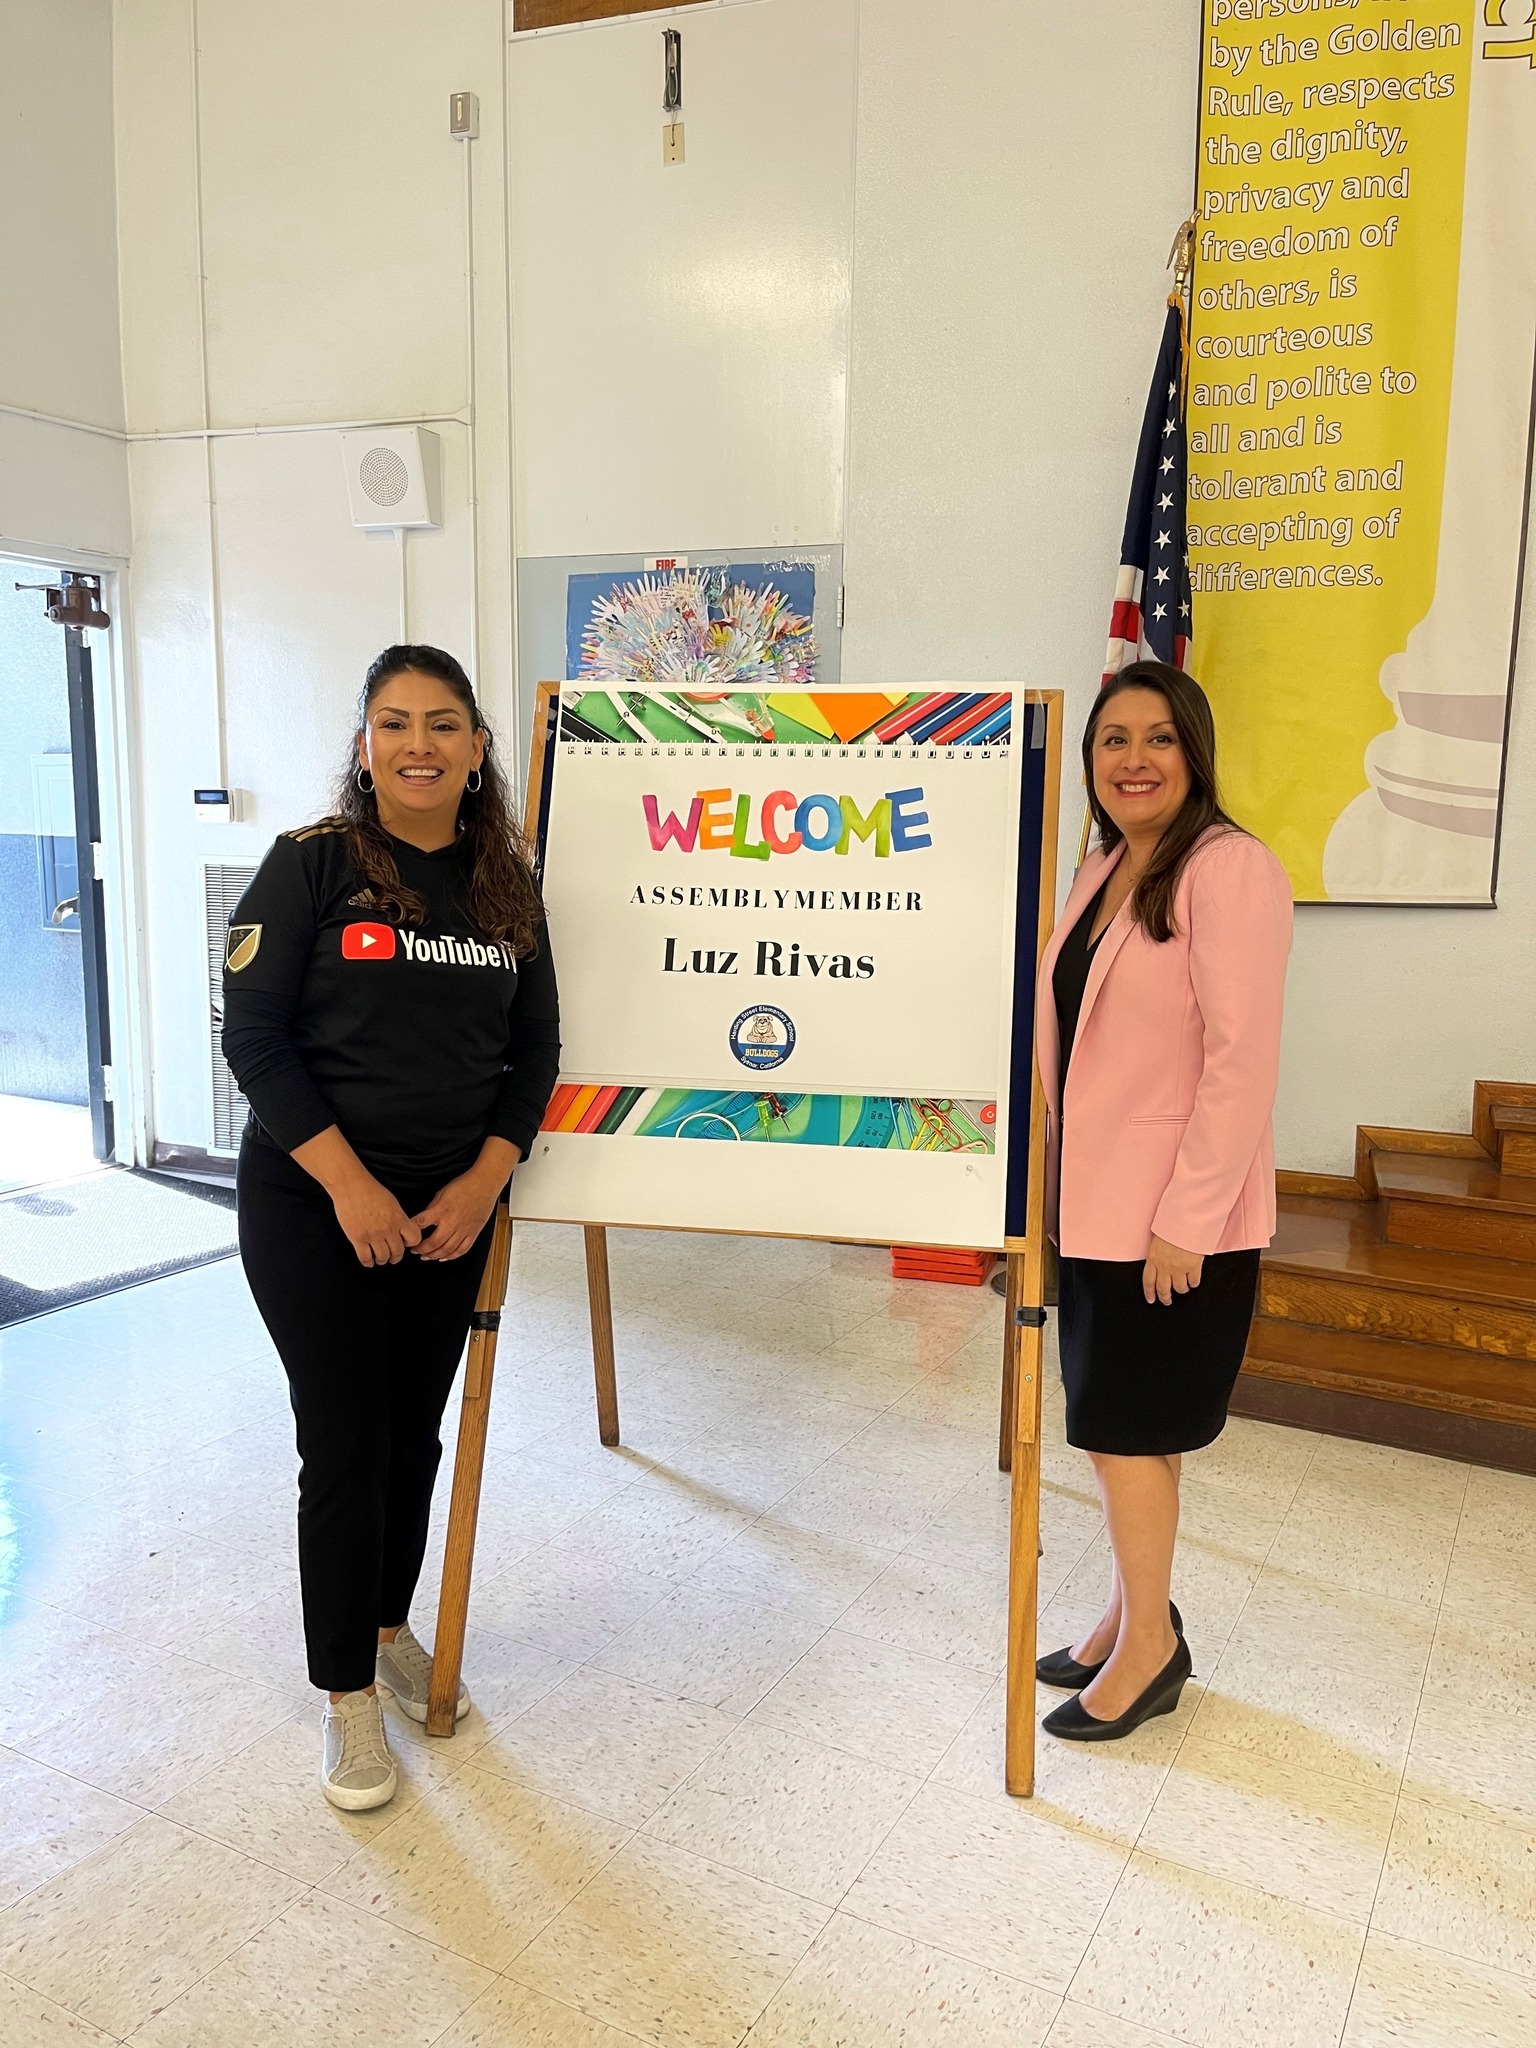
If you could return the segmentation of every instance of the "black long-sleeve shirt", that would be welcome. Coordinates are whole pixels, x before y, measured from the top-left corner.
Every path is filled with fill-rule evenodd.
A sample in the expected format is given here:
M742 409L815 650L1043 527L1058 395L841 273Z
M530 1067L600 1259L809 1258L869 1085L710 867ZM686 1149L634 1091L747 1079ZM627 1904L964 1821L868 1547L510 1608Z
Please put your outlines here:
M559 1060L558 999L547 931L541 929L536 953L520 960L485 935L468 914L466 856L460 844L430 854L393 841L401 881L424 898L428 914L419 926L393 926L371 901L366 880L351 863L343 830L328 821L278 838L231 916L224 980L223 1052L252 1109L253 1134L290 1152L335 1123L370 1170L387 1182L446 1181L470 1166L488 1135L505 1138L527 1154L555 1084Z

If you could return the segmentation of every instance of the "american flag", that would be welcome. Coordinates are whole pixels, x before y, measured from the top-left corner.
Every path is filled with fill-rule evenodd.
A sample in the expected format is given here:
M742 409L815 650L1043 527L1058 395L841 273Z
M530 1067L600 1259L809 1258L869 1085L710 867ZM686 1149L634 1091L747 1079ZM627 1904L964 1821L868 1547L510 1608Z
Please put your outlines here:
M1150 656L1184 669L1192 631L1191 589L1187 553L1187 453L1183 395L1184 336L1181 307L1176 297L1170 300L1161 348L1144 418L1127 515L1103 683L1108 683L1131 661Z

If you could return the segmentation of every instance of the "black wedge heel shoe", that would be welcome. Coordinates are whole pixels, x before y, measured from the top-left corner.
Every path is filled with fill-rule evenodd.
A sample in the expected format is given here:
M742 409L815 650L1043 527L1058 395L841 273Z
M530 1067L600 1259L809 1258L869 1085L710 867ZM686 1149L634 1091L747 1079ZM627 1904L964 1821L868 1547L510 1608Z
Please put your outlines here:
M1069 1646L1039 1658L1036 1665L1037 1681L1053 1688L1073 1691L1080 1690L1092 1681L1103 1668L1103 1661L1095 1664L1080 1664L1073 1659ZM1176 1635L1183 1639L1184 1629L1181 1616L1175 1604L1170 1601L1170 1619Z
M1147 1720L1174 1712L1193 1667L1188 1645L1181 1635L1169 1663L1123 1714L1113 1721L1100 1720L1087 1710L1079 1696L1068 1699L1041 1722L1045 1732L1062 1739L1076 1741L1113 1741L1127 1736Z

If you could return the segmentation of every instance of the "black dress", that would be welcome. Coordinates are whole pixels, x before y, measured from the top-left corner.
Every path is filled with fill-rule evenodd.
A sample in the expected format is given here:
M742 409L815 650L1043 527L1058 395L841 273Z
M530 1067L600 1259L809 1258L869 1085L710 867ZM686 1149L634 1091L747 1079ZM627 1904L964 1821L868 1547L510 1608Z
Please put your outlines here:
M1203 1448L1220 1435L1248 1338L1256 1300L1260 1251L1246 1249L1206 1255L1199 1284L1167 1305L1146 1302L1142 1289L1143 1262L1060 1257L1059 1331L1068 1441L1075 1447L1112 1456L1170 1455ZM1105 894L1100 890L1069 934L1057 958L1052 982L1061 1044L1060 1097L1063 1106L1082 1002L1098 941L1090 937ZM1064 1115L1060 1119L1062 1151L1072 1140Z

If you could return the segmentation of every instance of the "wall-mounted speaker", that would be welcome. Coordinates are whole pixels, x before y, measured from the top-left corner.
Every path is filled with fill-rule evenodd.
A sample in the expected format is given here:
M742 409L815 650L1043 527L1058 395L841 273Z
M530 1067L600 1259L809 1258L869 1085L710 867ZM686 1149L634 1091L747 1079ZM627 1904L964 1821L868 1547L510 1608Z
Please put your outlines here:
M348 431L340 435L353 525L365 529L428 528L440 526L440 440L436 434L419 426Z

